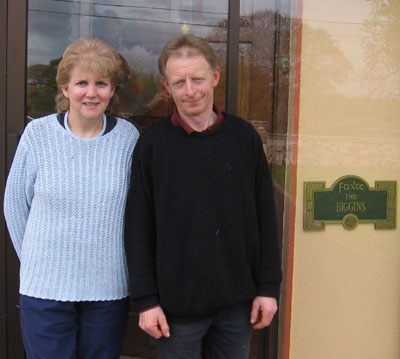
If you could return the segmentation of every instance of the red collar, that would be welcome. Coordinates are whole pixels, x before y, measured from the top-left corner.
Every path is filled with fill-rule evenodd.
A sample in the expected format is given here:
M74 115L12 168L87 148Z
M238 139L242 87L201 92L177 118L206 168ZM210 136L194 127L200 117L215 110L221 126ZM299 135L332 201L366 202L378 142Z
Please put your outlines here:
M171 116L171 121L173 125L177 127L181 127L189 134L193 133L194 132L199 132L195 130L189 125L189 124L182 119L177 110L177 106L174 106L173 114ZM217 117L214 123L210 126L201 132L212 130L216 128L221 125L224 119L224 117L221 110L217 105L213 105L213 110L217 115Z

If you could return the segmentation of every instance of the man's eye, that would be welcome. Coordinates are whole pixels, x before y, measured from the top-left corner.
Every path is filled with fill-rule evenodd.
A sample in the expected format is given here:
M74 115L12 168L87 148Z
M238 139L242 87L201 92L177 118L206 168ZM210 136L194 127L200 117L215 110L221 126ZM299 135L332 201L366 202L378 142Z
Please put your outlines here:
M184 82L182 79L181 81L177 81L173 83L173 86L176 87L182 87L184 83Z

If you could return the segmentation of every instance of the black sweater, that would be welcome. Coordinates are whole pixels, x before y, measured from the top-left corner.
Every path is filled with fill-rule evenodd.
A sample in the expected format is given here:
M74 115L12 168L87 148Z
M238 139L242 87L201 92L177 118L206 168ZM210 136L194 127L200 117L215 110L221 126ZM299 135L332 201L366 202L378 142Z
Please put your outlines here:
M224 113L225 119L221 126L213 130L189 135L181 128L173 126L169 118L162 119L146 130L137 142L134 154L130 191L127 199L125 231L125 244L130 280L131 295L139 310L160 304L169 317L182 318L200 317L212 314L226 307L252 300L256 295L278 297L281 278L281 270L272 182L260 137L251 124L239 118Z

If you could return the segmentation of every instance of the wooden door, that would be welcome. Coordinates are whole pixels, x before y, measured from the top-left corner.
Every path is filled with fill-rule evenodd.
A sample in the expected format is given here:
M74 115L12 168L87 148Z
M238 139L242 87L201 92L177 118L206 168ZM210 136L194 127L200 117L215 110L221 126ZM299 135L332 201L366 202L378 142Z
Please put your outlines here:
M284 159L285 155L288 88L288 70L289 18L284 15L290 9L290 0L191 0L187 1L173 0L156 1L134 0L130 1L114 0L99 2L92 0L84 2L62 2L28 0L27 76L26 91L27 116L34 118L54 112L54 98L56 91L54 79L57 63L67 45L80 37L102 38L124 56L127 62L126 77L120 96L122 115L132 121L142 130L155 121L171 112L172 104L163 98L157 70L157 58L164 44L172 37L184 32L188 32L205 37L216 50L221 68L221 79L215 94L216 103L251 122L261 135L266 153L271 165L277 189L278 218L282 218L283 204L283 182L285 167ZM132 305L123 350L124 357L155 358L154 341L138 328L138 315ZM268 329L255 332L252 339L251 359L276 359L277 332L278 320Z
M1 130L0 151L1 173L0 178L1 198L3 198L6 179L18 142L19 135L23 130L25 122L25 110L24 106L25 94L26 16L27 6L25 0L0 0L0 44L1 48L0 53L0 126ZM18 305L19 269L19 262L9 238L4 219L3 217L0 224L0 230L2 239L0 249L0 358L21 359L25 357L20 333ZM1 203L1 213L3 213L3 208Z

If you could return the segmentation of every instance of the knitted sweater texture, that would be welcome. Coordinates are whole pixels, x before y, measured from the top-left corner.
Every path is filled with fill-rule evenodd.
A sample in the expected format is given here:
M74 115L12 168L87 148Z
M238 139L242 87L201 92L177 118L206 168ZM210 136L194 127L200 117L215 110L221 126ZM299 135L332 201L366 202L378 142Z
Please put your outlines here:
M169 118L162 119L143 133L136 146L129 194L127 203L125 244L129 269L132 296L139 310L160 304L169 317L178 320L209 315L229 306L252 300L257 295L278 297L281 278L280 260L272 181L259 135L249 123L239 118L225 114L224 122L217 128L206 132L187 134L182 128L173 126Z
M124 214L129 181L133 150L138 137L138 132L133 125L122 119L118 119L114 128L106 134L87 139L75 136L68 127L63 128L54 114L33 121L27 126L21 138L7 181L4 202L4 212L11 239L21 263L20 272L20 293L32 297L64 301L89 301L122 299L128 295L128 277L123 240Z

